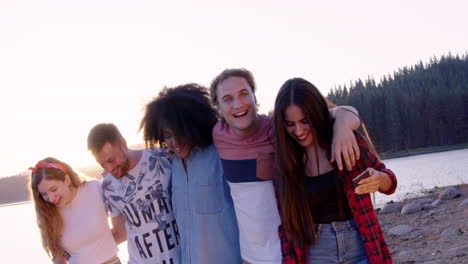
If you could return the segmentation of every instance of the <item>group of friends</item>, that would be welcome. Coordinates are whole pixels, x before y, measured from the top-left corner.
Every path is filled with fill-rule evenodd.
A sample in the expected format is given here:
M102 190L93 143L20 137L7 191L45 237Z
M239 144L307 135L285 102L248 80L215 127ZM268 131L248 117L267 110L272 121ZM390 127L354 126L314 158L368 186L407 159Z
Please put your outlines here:
M333 107L312 83L299 77L287 80L278 91L272 116L260 115L257 110L256 85L252 73L245 69L226 69L213 80L209 89L195 83L164 89L147 105L140 126L147 149L130 149L115 124L101 123L91 129L87 138L88 149L104 170L102 181L82 179L68 164L54 158L45 158L31 168L31 189L43 246L54 263L119 264L117 244L127 240L129 263L175 264L184 263L206 264L223 263L229 264L326 263L393 263L373 208L370 194L378 191L387 194L394 193L397 182L395 176L379 159L369 140L354 131L361 125L356 109L349 106ZM353 178L365 171L370 176L353 184Z

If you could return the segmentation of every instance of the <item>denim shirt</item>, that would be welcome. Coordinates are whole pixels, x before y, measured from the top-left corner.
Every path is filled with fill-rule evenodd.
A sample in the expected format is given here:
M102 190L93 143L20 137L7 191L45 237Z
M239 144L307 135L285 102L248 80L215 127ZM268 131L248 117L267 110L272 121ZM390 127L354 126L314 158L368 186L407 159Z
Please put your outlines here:
M173 190L172 199L174 211L180 234L182 263L205 264L217 263L236 264L241 263L239 244L239 235L235 212L227 183L223 176L222 163L213 144L205 148L196 148L192 150L188 159L186 172L181 158L175 158L172 165L172 178Z

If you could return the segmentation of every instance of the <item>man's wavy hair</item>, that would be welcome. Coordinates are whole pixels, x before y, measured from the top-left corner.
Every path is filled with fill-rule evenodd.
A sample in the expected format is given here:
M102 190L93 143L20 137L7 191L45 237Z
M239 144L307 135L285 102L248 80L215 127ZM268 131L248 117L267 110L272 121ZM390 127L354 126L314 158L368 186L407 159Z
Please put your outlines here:
M255 80L252 73L248 70L244 68L234 68L230 69L226 69L213 79L210 86L210 93L211 101L214 106L218 106L217 90L218 86L225 80L231 77L241 77L245 79L251 88L254 95L255 97L256 85Z
M165 142L163 130L166 128L171 129L177 140L186 142L192 147L206 147L213 143L212 130L218 119L217 112L210 103L209 95L206 88L198 84L191 83L189 84L181 85L174 88L164 88L157 97L147 104L140 126L140 130L143 130L143 136L147 147L163 146Z
M58 207L51 203L46 201L38 190L38 186L42 181L43 179L60 181L64 181L67 174L70 176L70 185L77 188L86 181L82 178L69 166L69 165L57 159L50 157L43 159L48 163L57 163L63 165L66 169L67 173L55 168L39 168L35 174L31 173L30 184L30 191L34 202L38 226L41 234L43 248L52 259L63 255L64 251L61 245L61 240L64 224Z

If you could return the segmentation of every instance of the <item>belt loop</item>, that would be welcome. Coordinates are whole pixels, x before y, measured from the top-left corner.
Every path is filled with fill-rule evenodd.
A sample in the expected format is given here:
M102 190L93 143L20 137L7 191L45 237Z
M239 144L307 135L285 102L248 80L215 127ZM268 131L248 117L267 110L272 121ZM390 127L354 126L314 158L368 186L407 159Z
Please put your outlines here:
M355 222L352 219L350 220L339 222L332 222L331 225L332 229L336 232L341 231L346 229L350 230L354 229L353 223Z
M320 224L315 224L316 233L319 234L322 228L322 225Z
M332 226L335 232L338 232L342 230L342 222L332 222Z

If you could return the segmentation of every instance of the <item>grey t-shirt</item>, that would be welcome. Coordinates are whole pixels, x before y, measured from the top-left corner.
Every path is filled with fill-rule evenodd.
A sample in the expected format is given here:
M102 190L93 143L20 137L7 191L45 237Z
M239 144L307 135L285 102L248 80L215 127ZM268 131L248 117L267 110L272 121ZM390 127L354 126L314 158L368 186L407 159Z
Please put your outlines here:
M137 165L124 176L118 180L110 174L105 175L102 185L106 207L112 216L124 215L126 220L127 239L130 264L144 264L148 263L175 264L179 263L180 253L180 238L177 225L174 217L168 189L171 175L171 165L165 153L161 151L144 150L141 158Z

